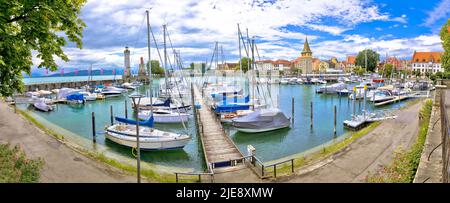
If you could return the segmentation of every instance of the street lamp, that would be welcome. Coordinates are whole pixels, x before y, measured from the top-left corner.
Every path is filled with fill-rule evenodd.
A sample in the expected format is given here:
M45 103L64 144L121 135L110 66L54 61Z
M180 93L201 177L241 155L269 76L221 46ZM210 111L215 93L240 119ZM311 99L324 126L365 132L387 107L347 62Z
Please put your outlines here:
M131 100L132 99L135 110L134 112L136 113L136 129L137 151L137 182L140 183L141 183L140 164L140 149L139 130L139 124L138 111L138 107L143 96L144 95L138 94L135 94L130 96Z

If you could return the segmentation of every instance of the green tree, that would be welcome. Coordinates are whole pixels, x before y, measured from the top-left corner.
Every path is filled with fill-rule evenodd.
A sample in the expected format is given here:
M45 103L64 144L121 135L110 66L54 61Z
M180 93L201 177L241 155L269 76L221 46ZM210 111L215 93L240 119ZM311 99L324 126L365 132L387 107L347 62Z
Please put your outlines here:
M164 68L161 67L159 61L157 60L151 60L151 64L152 74L160 75L164 75L165 71L164 72Z
M85 4L86 0L63 0L41 1L17 0L1 0L0 6L0 95L8 96L12 95L15 91L23 91L22 72L30 75L32 63L32 51L36 51L36 57L42 60L38 67L41 68L46 68L52 71L57 70L57 65L55 61L54 56L58 57L65 61L70 60L61 48L67 44L66 38L70 41L75 43L78 48L82 49L82 33L86 25L79 17L82 6Z
M252 60L251 59L247 57L244 57L240 60L242 64L242 70L244 73L248 71L249 69L249 62L251 67L252 63ZM235 70L240 70L239 62L238 60L238 64L235 68Z
M189 67L190 70L194 70L194 63L192 62Z
M445 24L443 26L440 32L440 38L441 38L444 50L444 53L441 58L441 64L445 71L450 71L450 17Z
M367 71L374 72L379 60L380 56L378 53L370 49L365 49L367 50L360 51L357 56L356 58L355 65L358 66L366 68L365 65L365 57L367 53Z
M382 71L384 77L391 77L392 71L393 73L394 68L392 64L386 64Z
M353 73L357 74L355 75L360 75L361 76L365 73L365 69L359 66L358 66L353 69Z

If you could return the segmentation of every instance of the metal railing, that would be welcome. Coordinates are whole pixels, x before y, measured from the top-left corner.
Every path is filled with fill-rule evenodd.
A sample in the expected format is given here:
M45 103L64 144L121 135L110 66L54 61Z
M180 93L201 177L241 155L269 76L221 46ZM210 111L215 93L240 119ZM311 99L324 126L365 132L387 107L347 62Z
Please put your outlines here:
M258 172L260 168L260 172L259 174L261 178L266 178L271 176L266 175L268 174L267 169L269 169L273 168L272 172L270 172L274 175L272 177L277 178L277 166L287 163L290 163L291 167L291 172L294 173L295 166L294 163L294 159L290 159L278 162L273 164L267 165L266 165L260 160L255 156L251 156L251 158L250 163L257 169L256 171Z
M443 177L442 179L444 183L449 183L450 179L450 166L449 168L450 161L449 163L450 155L450 130L449 121L446 109L446 105L447 106L445 97L447 92L443 90L440 97L441 124L442 134L442 150L443 166L442 173Z

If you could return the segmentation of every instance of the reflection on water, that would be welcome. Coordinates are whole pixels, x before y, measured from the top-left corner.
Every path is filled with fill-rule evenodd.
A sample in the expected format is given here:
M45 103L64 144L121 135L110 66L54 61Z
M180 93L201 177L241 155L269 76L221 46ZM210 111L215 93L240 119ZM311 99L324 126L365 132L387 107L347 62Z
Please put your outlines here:
M230 126L225 126L225 129L242 152L246 153L247 145L253 145L256 149L257 156L264 161L268 161L277 159L302 152L325 143L336 137L333 131L333 107L337 107L337 137L347 132L343 125L343 120L350 119L354 106L356 111L360 113L364 107L363 102L358 101L354 103L347 98L336 95L316 94L315 90L319 86L311 85L273 85L261 85L256 91L262 101L266 101L270 105L280 108L290 118L292 114L292 97L295 101L295 110L294 121L290 128L265 133L253 134L239 133ZM125 95L100 101L88 102L84 105L73 105L59 104L54 112L43 112L35 111L33 107L29 107L29 110L50 122L87 140L92 146L91 112L95 113L97 137L97 144L106 146L107 150L129 158L133 158L131 149L117 144L105 139L104 134L105 126L110 126L110 106L112 106L114 116L125 117L125 100L127 99L128 118L134 117L130 99ZM143 161L161 165L188 168L199 170L204 168L204 159L201 145L197 136L193 116L186 124L188 129L186 131L181 124L155 124L155 127L161 130L179 133L186 133L191 135L192 139L183 149L170 151L145 151L141 153ZM247 82L231 78L226 81L237 82L242 85L245 95L252 91ZM402 102L382 107L377 109L397 108L405 104ZM314 126L312 129L310 116L311 112L310 103L313 102ZM143 86L138 90L140 94L147 94L147 88ZM371 103L366 103L367 110L375 109ZM155 79L154 88L158 85L159 81Z

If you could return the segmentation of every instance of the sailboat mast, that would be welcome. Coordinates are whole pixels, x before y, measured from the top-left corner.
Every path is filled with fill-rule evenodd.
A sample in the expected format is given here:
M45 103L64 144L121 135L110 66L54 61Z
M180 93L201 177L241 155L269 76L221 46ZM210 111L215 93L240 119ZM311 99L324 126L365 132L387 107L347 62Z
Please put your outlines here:
M251 42L252 52L252 70L253 78L252 76L253 82L252 90L253 94L253 110L255 110L256 99L255 90L255 85L256 85L255 81L255 77L256 71L254 65L254 40L253 38Z
M167 81L167 55L166 38L166 25L163 25L163 29L164 41L164 61L165 77L166 95L168 95L168 89L169 87Z
M150 104L152 105L151 112L152 117L153 115L153 99L152 101L153 95L152 82L151 58L151 47L150 31L151 33L150 28L149 16L149 12L148 10L146 11L147 17L147 35L148 41L147 39L148 47L148 52L149 74L149 79L150 97Z
M239 64L241 75L241 79L242 77L242 63L241 58L242 60L241 47L241 33L239 24L237 24L238 26L238 34L239 50Z

